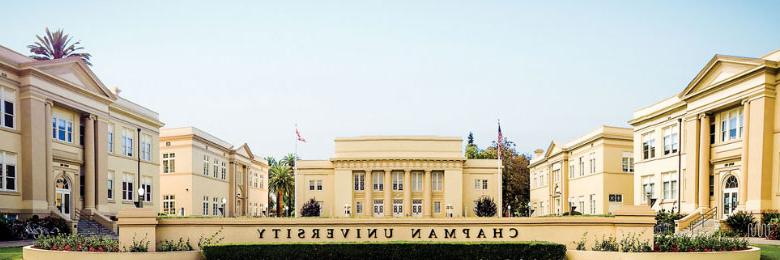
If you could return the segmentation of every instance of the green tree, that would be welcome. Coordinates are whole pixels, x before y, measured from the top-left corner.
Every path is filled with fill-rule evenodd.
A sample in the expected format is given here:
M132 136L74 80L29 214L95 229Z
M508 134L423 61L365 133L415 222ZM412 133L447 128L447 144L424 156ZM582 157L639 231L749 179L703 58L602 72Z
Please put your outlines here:
M510 214L523 216L527 215L528 204L530 197L530 183L529 179L530 173L528 166L530 162L530 156L523 154L519 154L516 150L516 145L505 137L502 141L502 148L501 152L502 156L502 208L506 210L511 206L512 212L507 212ZM465 155L469 159L498 159L497 152L497 144L494 140L490 146L484 149L479 149L476 144L467 145ZM470 134L470 139L474 136Z
M81 42L70 43L74 39L69 35L64 33L62 29L56 31L52 33L46 27L44 36L36 35L37 41L32 44L27 46L30 52L34 54L29 57L38 60L51 60L72 57L80 57L86 64L91 65L90 60L91 54L79 51L85 48L78 46Z
M275 192L276 196L277 216L282 216L282 211L284 204L284 196L291 191L294 192L294 188L295 182L290 168L286 165L276 165L270 168L269 188Z

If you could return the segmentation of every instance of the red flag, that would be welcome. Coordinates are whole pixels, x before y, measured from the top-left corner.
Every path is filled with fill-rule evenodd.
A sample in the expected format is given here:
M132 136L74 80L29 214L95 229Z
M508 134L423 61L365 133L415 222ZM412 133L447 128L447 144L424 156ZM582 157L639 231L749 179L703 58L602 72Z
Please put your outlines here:
M297 141L304 142L304 143L306 142L305 138L302 137L297 127L296 127L295 131L297 139Z

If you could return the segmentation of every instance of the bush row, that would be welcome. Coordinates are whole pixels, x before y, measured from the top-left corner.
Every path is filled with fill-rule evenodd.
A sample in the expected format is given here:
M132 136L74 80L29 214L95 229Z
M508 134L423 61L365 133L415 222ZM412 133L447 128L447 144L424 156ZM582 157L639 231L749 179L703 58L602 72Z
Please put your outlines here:
M565 245L543 242L502 242L448 243L416 242L397 242L375 243L299 243L277 244L234 244L210 245L203 248L203 253L206 259L219 259L223 260L234 259L352 259L518 259L565 259Z

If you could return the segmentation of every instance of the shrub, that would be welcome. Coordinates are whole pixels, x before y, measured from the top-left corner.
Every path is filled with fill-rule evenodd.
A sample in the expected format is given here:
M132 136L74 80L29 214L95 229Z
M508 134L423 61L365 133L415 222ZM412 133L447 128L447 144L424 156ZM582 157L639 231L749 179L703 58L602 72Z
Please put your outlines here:
M221 227L220 230L219 230L213 234L205 238L202 234L199 239L198 244L198 248L202 249L207 246L216 244L220 242L225 238L221 236L220 235L223 229Z
M603 236L601 240L596 239L592 248L592 251L618 251L619 247L619 246L615 237L611 236L607 237Z
M780 211L776 210L766 210L761 212L762 217L760 221L764 224L768 224L774 220L774 222L780 222Z
M319 217L320 215L321 207L319 203L313 198L310 199L310 200L305 203L304 204L301 209L301 216L304 217Z
M744 250L748 249L748 243L746 239L737 237L728 237L717 234L692 236L684 235L664 234L655 236L655 244L653 250L659 252L699 252L722 251L727 251Z
M131 243L130 247L126 247L125 246L124 251L129 252L148 252L148 249L150 242L146 237L140 240L136 240L136 239L135 235L132 240L132 245Z
M434 242L378 242L374 243L297 243L275 244L232 244L207 246L202 250L206 259L343 259L498 259L516 259L520 257L524 259L565 259L565 245L543 242L477 242L473 243L461 242L440 243Z
M40 249L49 250L72 251L103 252L119 252L119 241L107 237L83 236L76 234L64 235L66 234L59 234L57 235L43 236L37 239L34 243L34 247Z
M755 219L751 214L744 211L739 211L727 217L726 222L732 230L741 235L744 236L748 233L748 229L749 225L755 223Z
M491 197L483 196L478 199L475 202L474 212L476 216L481 217L492 217L496 215L497 211L497 207L495 203Z
M170 240L163 240L157 247L157 251L191 251L194 249L193 248L190 242L189 237L185 242L183 238L179 238L179 240L178 241Z

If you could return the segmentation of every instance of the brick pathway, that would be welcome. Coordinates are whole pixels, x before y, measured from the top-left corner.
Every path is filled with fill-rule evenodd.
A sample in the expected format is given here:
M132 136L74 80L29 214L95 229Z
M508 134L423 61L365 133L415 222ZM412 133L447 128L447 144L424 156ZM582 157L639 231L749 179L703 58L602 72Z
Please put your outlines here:
M31 245L34 243L34 240L16 240L14 241L0 241L0 248L13 247L20 247L24 246Z

